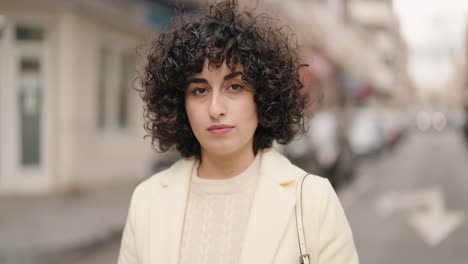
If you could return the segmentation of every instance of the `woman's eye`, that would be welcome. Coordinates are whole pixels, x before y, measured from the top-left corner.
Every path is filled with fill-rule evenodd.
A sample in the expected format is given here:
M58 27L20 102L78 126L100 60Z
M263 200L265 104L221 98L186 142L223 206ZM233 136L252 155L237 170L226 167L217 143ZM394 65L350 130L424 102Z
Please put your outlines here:
M243 86L239 84L232 84L227 88L233 91L239 91L245 86Z
M207 93L208 91L208 89L204 88L197 88L193 90L193 94L197 95L201 95Z

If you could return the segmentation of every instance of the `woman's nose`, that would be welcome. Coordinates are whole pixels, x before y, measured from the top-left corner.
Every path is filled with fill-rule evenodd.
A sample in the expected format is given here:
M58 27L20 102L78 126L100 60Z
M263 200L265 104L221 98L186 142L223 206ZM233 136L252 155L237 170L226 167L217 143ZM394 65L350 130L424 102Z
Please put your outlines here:
M212 118L217 119L226 114L226 106L223 99L221 94L217 93L213 93L211 99L209 107L209 113Z

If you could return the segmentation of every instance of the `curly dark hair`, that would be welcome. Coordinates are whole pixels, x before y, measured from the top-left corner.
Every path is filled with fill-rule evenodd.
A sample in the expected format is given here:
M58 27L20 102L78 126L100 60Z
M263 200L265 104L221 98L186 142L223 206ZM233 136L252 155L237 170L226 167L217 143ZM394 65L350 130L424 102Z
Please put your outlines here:
M152 43L147 56L147 62L141 80L140 94L144 103L145 129L152 138L152 146L158 151L164 152L176 148L183 157L196 156L200 158L201 152L200 145L191 129L185 108L185 91L188 79L195 74L202 71L205 58L209 61L210 66L220 67L224 61L233 72L238 63L244 66L242 79L253 86L255 90L254 98L257 109L259 123L254 135L254 153L262 149L271 147L274 140L281 144L289 143L297 133L304 131L306 97L299 92L302 86L297 70L302 66L299 62L297 42L290 41L294 35L289 28L276 26L272 18L264 14L254 16L251 11L240 11L236 0L209 3L204 14L193 17L178 15L172 28L164 32Z

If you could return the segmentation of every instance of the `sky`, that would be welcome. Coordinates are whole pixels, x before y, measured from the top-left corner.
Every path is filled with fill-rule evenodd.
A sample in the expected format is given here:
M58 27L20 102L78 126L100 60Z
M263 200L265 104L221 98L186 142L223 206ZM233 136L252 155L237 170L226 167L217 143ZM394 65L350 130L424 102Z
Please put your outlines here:
M450 78L453 71L454 62L463 63L463 48L467 22L468 12L468 0L394 0L395 10L400 20L403 34L410 48L410 72L420 89L441 89L446 81Z

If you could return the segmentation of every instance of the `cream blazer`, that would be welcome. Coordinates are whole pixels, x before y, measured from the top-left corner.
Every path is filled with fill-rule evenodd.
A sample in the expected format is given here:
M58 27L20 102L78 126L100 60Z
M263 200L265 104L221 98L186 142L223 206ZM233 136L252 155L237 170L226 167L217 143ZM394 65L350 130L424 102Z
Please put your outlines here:
M192 159L182 159L166 170L159 172L137 186L133 194L121 244L118 264L177 264L179 260L179 252L189 189L190 177L197 160ZM264 150L260 166L258 186L254 197L240 258L240 264L299 264L299 249L294 209L296 201L295 185L296 179L305 174L303 170L292 164L283 156L272 148ZM314 175L308 175L303 186L303 213L306 241L312 264L359 264L358 257L355 247L351 230L341 205L328 180Z

